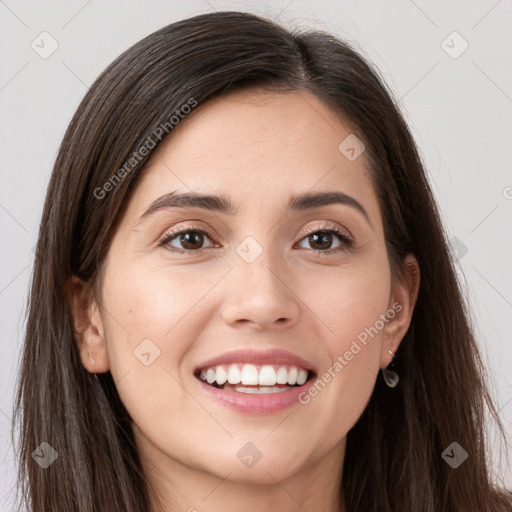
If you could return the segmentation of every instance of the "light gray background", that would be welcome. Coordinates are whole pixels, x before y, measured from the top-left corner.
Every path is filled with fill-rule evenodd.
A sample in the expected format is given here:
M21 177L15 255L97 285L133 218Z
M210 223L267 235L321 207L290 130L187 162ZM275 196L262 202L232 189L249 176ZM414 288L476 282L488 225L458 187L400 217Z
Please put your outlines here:
M0 396L0 510L11 510L10 491L15 479L15 463L10 442L10 418L23 330L27 291L32 270L33 252L47 184L61 138L80 100L99 73L126 48L160 27L192 15L226 9L255 12L277 18L287 26L294 25L329 30L346 38L377 65L398 98L425 160L447 229L459 254L460 272L471 298L478 336L491 375L495 398L510 436L512 413L511 371L512 249L511 239L512 177L509 172L512 154L512 3L506 0L456 1L306 1L300 0L236 2L228 1L84 1L48 2L0 0L0 41L1 171L0 212L2 255L0 270L1 351ZM44 30L50 33L60 46L49 58L43 60L30 46ZM456 30L470 46L456 59L444 51L456 52L464 42L449 35ZM495 449L496 465L506 469L507 460ZM512 488L512 478L508 472L506 484Z

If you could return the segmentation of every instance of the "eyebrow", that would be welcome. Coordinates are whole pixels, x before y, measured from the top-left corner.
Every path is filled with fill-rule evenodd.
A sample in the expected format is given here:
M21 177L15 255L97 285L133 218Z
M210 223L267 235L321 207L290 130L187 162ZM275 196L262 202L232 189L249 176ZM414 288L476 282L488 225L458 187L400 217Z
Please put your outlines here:
M147 218L159 210L166 208L198 208L230 215L236 215L240 209L229 198L223 195L206 195L195 193L181 193L171 192L160 197L151 203L151 204L138 220L139 222ZM290 199L288 206L289 210L300 212L334 204L339 204L346 205L353 208L363 215L371 226L370 218L364 207L354 198L348 195L338 191L327 191L325 192L305 193L294 196Z

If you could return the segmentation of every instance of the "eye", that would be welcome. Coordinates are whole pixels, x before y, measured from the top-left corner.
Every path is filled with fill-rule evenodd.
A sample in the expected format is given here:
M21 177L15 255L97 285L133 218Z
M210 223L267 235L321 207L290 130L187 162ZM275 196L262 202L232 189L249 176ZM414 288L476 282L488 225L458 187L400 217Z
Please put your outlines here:
M158 245L163 246L172 252L185 253L198 252L205 249L214 248L213 244L209 247L202 247L206 238L212 240L213 236L211 232L205 228L196 226L193 226L178 230L166 232ZM306 241L313 245L311 250L316 254L330 254L342 251L347 251L353 247L354 243L350 236L344 231L336 227L325 226L327 227L316 228L308 233L299 243ZM337 238L339 244L332 249L332 243ZM181 244L177 248L172 242Z
M302 242L306 241L313 245L312 251L317 254L330 254L341 251L346 251L352 248L354 243L347 233L335 227L325 227L327 228L316 229L312 231L304 238L300 241ZM333 239L338 238L339 244L332 250Z
M167 232L159 243L160 246L167 246L171 251L185 253L198 251L204 249L202 246L205 237L209 239L214 237L209 231L204 228L196 227L187 228L175 231ZM181 244L181 247L176 247L170 244L177 238L177 243Z

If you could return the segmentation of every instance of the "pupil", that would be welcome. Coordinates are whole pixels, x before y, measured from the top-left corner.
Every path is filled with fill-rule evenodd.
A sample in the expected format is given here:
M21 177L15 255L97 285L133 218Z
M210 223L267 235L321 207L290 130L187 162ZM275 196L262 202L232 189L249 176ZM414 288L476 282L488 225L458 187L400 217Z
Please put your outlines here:
M321 248L329 248L330 244L330 238L332 235L328 233L323 233L319 234L317 233L310 236L310 242L314 242L312 243L318 244L318 238L322 238L324 239L324 243L320 242L320 245L324 245L325 246Z
M199 247L195 246L194 245L194 241L197 245L198 240L199 242L199 246L201 245L202 238L202 234L198 232L192 231L182 235L181 240L183 247L191 249L195 249Z

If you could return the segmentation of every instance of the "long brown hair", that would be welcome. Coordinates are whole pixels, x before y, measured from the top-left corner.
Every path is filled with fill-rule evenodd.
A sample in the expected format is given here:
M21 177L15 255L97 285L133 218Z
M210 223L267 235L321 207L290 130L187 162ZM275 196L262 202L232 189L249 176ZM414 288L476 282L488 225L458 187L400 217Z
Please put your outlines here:
M512 497L493 483L486 446L487 413L503 429L485 383L485 374L434 198L416 147L395 101L376 71L342 39L321 31L289 31L273 22L248 13L218 12L192 17L164 27L126 50L98 77L79 106L62 141L49 184L39 234L29 300L21 370L12 431L19 425L19 490L30 511L135 512L149 510L150 489L142 471L129 416L120 399L110 372L92 375L82 366L65 289L71 274L93 284L97 282L115 226L141 169L160 141L154 133L172 133L168 121L192 99L200 105L213 98L241 88L262 88L281 91L310 91L350 122L366 146L368 165L382 211L388 254L394 273L401 273L404 255L414 253L421 269L421 286L411 325L399 348L396 363L401 383L395 388L386 387L380 375L365 411L348 434L341 487L348 512L413 512L511 511ZM455 470L442 459L441 453L455 440L470 456ZM45 441L59 454L50 466L43 470L31 455ZM139 149L153 141L143 156Z

